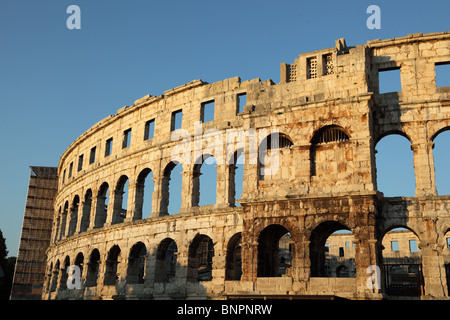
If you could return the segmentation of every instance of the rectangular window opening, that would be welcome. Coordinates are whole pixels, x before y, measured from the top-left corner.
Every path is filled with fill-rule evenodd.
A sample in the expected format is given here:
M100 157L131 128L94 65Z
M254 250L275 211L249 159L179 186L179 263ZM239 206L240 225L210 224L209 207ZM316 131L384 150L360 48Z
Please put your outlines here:
M131 128L124 131L123 140L122 149L126 148L130 146L131 138Z
M435 73L436 87L450 87L450 61L447 62L435 63Z
M242 93L237 95L237 114L244 112L244 107L247 103L246 93Z
M176 130L181 129L182 125L182 119L183 115L182 110L177 110L172 113L171 126L171 131L175 131Z
M415 240L409 240L409 247L411 253L420 251L418 250L417 241Z
M307 58L307 79L310 79L317 78L318 74L317 73L317 57Z
M113 138L111 138L106 141L105 150L105 157L110 156L112 152Z
M214 100L213 101L209 101L201 104L201 122L204 123L212 121L214 121L214 109L215 105Z
M333 63L332 54L325 54L327 55L323 55L323 74L326 75L334 74L334 65Z
M398 92L402 91L401 85L400 68L401 67L396 67L394 68L384 69L380 69L378 73L379 79L379 93L382 94L392 92Z
M154 135L155 119L151 119L153 120L150 120L145 123L144 136L144 140L148 140L153 138Z
M391 241L391 251L399 251L399 245L398 241Z
M89 161L89 164L93 164L95 161L96 151L96 147L92 147L94 148L91 148Z
M78 172L82 170L83 164L83 159L84 155L80 155L78 161Z

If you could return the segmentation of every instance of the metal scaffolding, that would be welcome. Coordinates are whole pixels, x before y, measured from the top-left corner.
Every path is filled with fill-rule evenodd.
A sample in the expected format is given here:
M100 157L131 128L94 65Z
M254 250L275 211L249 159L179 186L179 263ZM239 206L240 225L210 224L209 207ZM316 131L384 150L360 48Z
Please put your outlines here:
M27 196L22 227L19 247L11 293L11 300L32 299L41 299L42 289L45 277L45 270L46 260L45 251L48 247L50 243L53 217L53 202L58 187L57 168L53 167L39 167L31 166Z

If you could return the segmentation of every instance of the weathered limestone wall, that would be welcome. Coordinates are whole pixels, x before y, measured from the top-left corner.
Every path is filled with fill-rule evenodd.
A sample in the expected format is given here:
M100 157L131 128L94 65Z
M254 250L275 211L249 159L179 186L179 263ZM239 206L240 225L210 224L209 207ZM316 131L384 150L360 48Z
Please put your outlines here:
M450 88L435 88L434 63L450 62L450 35L446 33L424 35L417 34L397 39L370 41L364 45L348 47L343 39L338 40L335 47L299 55L292 64L281 64L281 80L278 84L257 79L242 81L237 77L210 84L197 80L165 92L160 96L146 96L99 122L73 142L62 155L58 168L59 190L54 202L55 214L51 246L48 250L48 284L43 298L179 298L196 297L222 299L229 295L276 294L311 294L336 295L356 299L383 298L384 290L367 288L367 267L382 264L382 237L390 228L403 226L412 229L420 240L425 286L423 298L447 298L445 235L450 226L449 208L450 198L436 194L432 148L435 136L450 127ZM376 180L375 146L385 135L397 133L409 138L413 152L416 181L416 198L385 198L378 190ZM355 238L355 260L356 276L352 278L325 278L322 271L324 242L331 233L342 228L351 230ZM86 266L94 249L101 253L97 285L72 291L63 288L50 289L51 278L62 276L53 266L62 265L67 256L72 264L81 252ZM172 141L172 116L176 110L183 110L182 137L189 147L182 165L182 199L180 212L167 212L166 186L170 184L167 174L179 141ZM198 167L194 162L203 154L211 154L220 162L217 166L217 196L215 205L198 207ZM278 241L284 231L291 234L292 267L285 277L262 276L265 264L276 264L273 255L263 252L262 248ZM254 159L251 137L257 137L257 145L274 130L291 142L285 147L267 151L266 158L278 152L279 165L271 169L274 174L261 176L263 154ZM177 243L176 277L165 283L155 281L158 247L168 237ZM198 253L198 243L205 235L213 241L212 281L192 281ZM144 243L146 249L145 280L143 284L128 284L126 275L131 248L138 242ZM140 174L152 170L154 186L152 196L152 211L149 218L141 219ZM243 189L239 207L234 206L234 164L224 161L240 150L245 155ZM379 94L379 70L400 68L402 92ZM103 281L109 249L114 245L120 246L116 285L103 285ZM120 218L120 200L123 192L117 187L123 175L130 179L126 218ZM97 224L103 197L99 192L106 181L110 189L105 224ZM200 146L193 135L213 129L216 135L219 148L210 148L210 139ZM214 121L203 123L200 130L202 103L214 101ZM243 144L225 145L227 134L231 129L248 135ZM154 138L144 140L145 122L155 118ZM227 278L227 274L239 265L242 270L241 280ZM131 128L131 145L122 149L123 132ZM239 94L246 94L246 106L238 113ZM105 156L106 141L113 138L112 155ZM89 165L89 154L95 146L96 160ZM82 170L77 171L80 154L84 158ZM76 195L80 200L78 210L74 210ZM82 279L86 279L88 267L84 267ZM74 235L69 234L71 216ZM89 189L93 200L85 200Z

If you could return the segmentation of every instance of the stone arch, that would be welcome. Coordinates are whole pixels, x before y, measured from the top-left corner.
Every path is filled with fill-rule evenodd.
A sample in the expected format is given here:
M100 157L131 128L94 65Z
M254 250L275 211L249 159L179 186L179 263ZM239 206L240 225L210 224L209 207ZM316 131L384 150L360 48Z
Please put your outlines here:
M393 130L385 133L378 139L375 145L376 179L377 189L385 194L385 196L415 196L416 180L414 169L414 154L410 147L411 141L408 135L402 131Z
M69 203L67 200L64 205L61 217L61 223L59 239L60 240L66 236L66 232L65 234L66 228L67 218L69 210Z
M58 258L56 262L55 261L55 266L53 270L51 282L50 291L52 292L56 291L57 286L58 284L57 282L59 277L60 267L60 262Z
M217 190L217 169L213 166L218 164L215 158L212 154L202 154L195 162L193 168L193 179L192 202L192 206L196 206L209 205L216 204Z
M61 289L66 289L67 287L67 278L68 280L67 268L71 265L70 261L70 257L67 255L64 260L61 270L61 273L59 287Z
M314 132L310 142L310 176L318 176L336 174L341 171L345 171L348 161L351 156L346 153L341 147L341 143L344 143L350 140L350 134L343 127L336 125L327 125Z
M161 188L160 211L160 215L165 215L178 213L181 207L182 189L182 179L181 175L174 177L174 174L184 172L183 167L181 163L177 161L170 161L166 166L163 171L163 176L161 182Z
M290 241L291 235L287 228L279 224L272 224L265 227L258 235L257 260L257 277L275 277L282 276L292 266L291 263L292 259ZM280 246L280 240L284 235L288 235L285 248ZM288 256L287 260L285 256Z
M242 263L241 254L242 236L240 232L233 235L228 242L227 247L226 255L225 274L225 280L240 280L242 275Z
M326 277L330 275L327 269L327 265L326 256L327 248L326 244L327 240L331 235L337 231L342 230L347 230L351 231L347 225L337 221L331 220L327 220L319 223L312 231L309 238L310 243L309 245L310 267L311 277Z
M445 126L439 130L433 135L431 139L433 148L433 157L435 177L435 182L438 195L446 195L450 194L450 172L449 168L450 158L450 126Z
M88 230L90 222L91 211L92 205L92 198L93 196L92 189L89 188L85 193L84 200L82 206L82 216L80 224L80 232L84 232Z
M95 228L99 228L103 227L106 222L107 216L107 210L109 203L109 186L107 182L103 182L105 183L102 183L98 191L97 196L97 200L95 218L94 226Z
M213 261L214 251L214 245L212 240L209 236L202 234L197 234L192 241L189 246L188 255L188 260L187 281L208 281L212 280Z
M86 282L86 287L93 287L97 285L97 281L100 263L101 258L99 250L96 248L91 251L89 258L87 269Z
M412 139L410 135L405 131L401 129L391 129L383 132L376 136L376 137L374 140L374 145L376 146L380 141L381 140L387 136L392 135L399 135L405 138L412 144Z
M145 274L147 254L147 250L145 244L139 241L133 245L130 251L128 258L127 272L127 276L126 280L128 284L139 284L144 283L145 278Z
M152 195L154 188L154 184L152 180L153 176L152 170L148 168L144 168L139 174L136 181L135 202L135 211L133 216L133 220L138 220L149 217L152 211Z
M84 261L84 254L81 252L79 252L75 257L74 261L74 265L78 266L80 270L80 277L83 273Z
M114 197L113 214L111 224L115 224L123 222L127 215L128 209L128 189L129 179L127 175L122 175L118 180L114 192Z
M59 239L61 226L62 214L62 208L63 207L59 206L58 214L57 216L56 223L56 227L54 237L54 242L58 241Z
M70 220L69 224L68 237L74 235L76 231L78 218L78 214L80 203L80 197L77 195L75 195L72 202L72 206L70 208Z
M104 285L115 285L119 278L117 272L118 263L120 262L121 248L117 245L113 245L108 252L106 261L105 262L105 266Z
M168 282L176 276L177 257L178 253L178 248L176 242L171 238L164 238L159 244L156 252L155 271L155 282Z
M291 149L294 145L292 139L286 134L282 132L273 132L261 140L258 147L258 177L260 180L264 180L266 176L272 176L277 174L279 170L279 165L286 165L281 163L280 151L278 150L285 149Z
M385 280L385 293L391 296L419 296L423 294L422 255L419 244L420 240L415 231L408 227L396 225L398 226L391 225L384 233L381 239L382 247L383 272Z

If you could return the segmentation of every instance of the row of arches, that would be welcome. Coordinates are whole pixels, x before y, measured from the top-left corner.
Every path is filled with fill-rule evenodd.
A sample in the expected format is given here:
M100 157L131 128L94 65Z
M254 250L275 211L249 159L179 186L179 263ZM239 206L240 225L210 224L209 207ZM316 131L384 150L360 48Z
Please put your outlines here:
M74 234L86 231L90 228L101 228L107 221L109 199L112 193L113 203L111 224L122 223L126 217L136 220L147 218L152 211L152 197L155 186L155 181L160 184L160 194L159 215L178 213L182 203L182 181L183 165L173 160L164 168L161 179L154 179L152 170L148 168L143 169L132 184L134 200L133 212L127 209L130 181L126 175L121 176L111 192L108 182L101 184L96 193L89 189L85 192L83 199L75 195L69 207L69 201L65 202L64 206L59 207L55 241ZM386 196L414 196L415 186L415 179L412 153L408 140L401 144L399 139L408 138L403 132L392 132L376 142L377 151L376 156L377 178L378 190L383 191ZM215 204L217 197L217 162L212 154L204 154L200 163L193 165L192 180L192 193L191 206L199 206ZM448 172L446 165L450 159L450 148L448 144L450 131L440 130L433 138L436 145L434 162L435 168L436 184L440 194L450 194L450 189ZM323 144L336 143L344 143L350 139L350 135L343 128L336 126L327 126L317 131L312 140L311 151L311 175L317 175L316 163L317 153L322 147L323 152L330 152L323 148ZM236 201L243 190L243 153L240 149L234 154L232 165L229 165L228 175L230 200L228 205L235 206L240 206ZM268 136L260 143L266 147L261 149L260 157L266 156L272 148L293 148L293 142L287 135L280 133L273 144L272 134ZM265 172L264 161L260 166L259 171ZM393 137L395 142L385 144Z
M63 259L59 258L49 263L47 271L46 291L51 292L65 288L67 279L66 269L71 265L77 265L81 269L83 287L95 287L101 283L105 286L116 285L120 280L128 284L141 284L148 280L157 283L167 283L181 277L190 282L203 281L209 281L213 279L214 271L215 256L224 257L225 272L224 280L240 281L243 274L242 235L240 231L229 238L225 246L217 248L211 237L205 234L197 234L190 242L188 246L180 245L173 239L169 237L162 240L153 248L146 246L143 241L136 241L129 250L125 251L117 244L111 246L106 253L101 253L96 247L88 252L78 252L75 257L67 256ZM355 250L351 250L355 243L354 234L346 225L336 221L325 221L318 225L310 234L309 242L310 277L355 277ZM265 227L257 237L257 277L291 277L292 268L297 266L295 260L297 242L289 227L278 224L272 224ZM341 244L338 240L330 238L344 236L345 244ZM409 230L415 240L420 241L414 232ZM339 247L338 254L332 248L335 244ZM392 227L382 236L384 237L391 231L396 228ZM187 252L180 252L180 248L187 248ZM180 264L180 256L187 263ZM216 250L225 250L225 252L216 253ZM400 268L398 263L391 267ZM383 242L383 246L387 248L388 244ZM223 265L222 261L217 265Z
M377 182L378 190L382 191L384 195L389 197L398 196L405 196L414 197L416 189L416 177L413 157L414 153L411 146L411 140L404 132L396 131L392 131L385 135L376 142L376 156ZM436 189L438 195L446 195L450 194L450 172L448 169L448 163L450 163L450 128L444 128L436 133L432 138L432 152L433 160L434 170L434 177Z
M159 215L166 215L178 213L182 204L182 176L184 172L182 164L172 160L165 168L160 180L154 178L152 170L148 168L143 169L138 175L134 183L130 183L130 179L125 175L120 176L114 188L110 188L109 182L103 182L95 193L90 187L85 193L82 202L79 195L75 195L70 204L68 200L59 208L56 223L54 242L78 233L84 232L91 228L101 228L108 222L108 213L113 215L110 219L110 224L116 224L124 222L126 218L133 220L147 219L152 213L153 195L155 189L155 182L159 181L161 194L159 206ZM208 154L203 156L202 162L194 165L192 176L193 183L192 200L192 206L216 205L217 163L213 155ZM240 206L237 201L242 193L243 175L243 155L239 152L235 152L235 164L229 165L229 192L231 200L229 206ZM129 198L132 193L134 197L134 204L130 210L129 206L131 202ZM108 209L111 205L113 209Z

